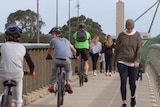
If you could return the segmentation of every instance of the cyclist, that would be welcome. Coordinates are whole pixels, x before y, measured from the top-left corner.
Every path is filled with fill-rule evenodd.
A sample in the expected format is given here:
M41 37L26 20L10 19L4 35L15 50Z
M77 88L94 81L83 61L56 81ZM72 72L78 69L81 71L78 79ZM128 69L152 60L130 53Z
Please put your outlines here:
M71 83L72 71L71 63L70 58L70 57L74 56L70 53L72 53L76 55L76 50L72 44L71 44L69 40L68 40L62 36L62 28L60 27L55 27L51 29L49 33L52 35L52 38L49 45L48 50L48 54L46 58L47 59L51 58L52 57L51 55L51 51L53 47L54 49L54 51L53 66L51 78L50 85L48 89L48 91L53 92L55 91L54 88L56 80L57 69L56 65L59 64L63 64L66 72L66 90L69 94L73 93L73 91L70 84Z
M90 40L91 36L89 32L85 30L85 26L86 27L84 23L80 23L78 27L79 31L77 31L73 34L73 38L75 42L75 47L77 51L76 57L77 56L81 55L81 56L84 61L84 70L85 78L85 82L88 82L87 73L88 75L89 64L88 60L89 56L89 54ZM78 59L80 58L77 58L76 63L75 72L78 72Z
M17 86L15 88L15 107L22 107L22 101L23 103L22 97L23 79L24 74L23 69L23 59L25 59L30 69L30 73L33 74L34 72L34 65L32 60L29 54L23 44L19 43L22 35L22 29L17 26L11 26L6 29L5 34L6 34L5 37L6 42L1 45L0 50L1 56L0 73L0 103L1 101L2 95L5 89L5 88L3 85L3 81L13 79L11 80L15 80L17 82Z

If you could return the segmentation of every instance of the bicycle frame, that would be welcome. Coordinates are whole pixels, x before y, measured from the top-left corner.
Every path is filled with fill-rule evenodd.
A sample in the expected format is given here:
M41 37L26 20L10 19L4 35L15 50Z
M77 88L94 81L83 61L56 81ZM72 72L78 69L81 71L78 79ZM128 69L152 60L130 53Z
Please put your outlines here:
M2 107L11 107L12 103L12 93L11 88L15 86L16 86L16 81L12 80L7 80L3 82L3 84L5 87L5 91L2 97L1 106Z
M66 82L65 75L66 75L64 69L64 65L60 64L58 64L57 67L59 68L57 72L57 78L56 76L57 79L56 90L55 94L59 94L57 96L57 107L61 107L59 106L64 104L63 103L65 92L65 80Z
M83 86L84 78L84 72L83 74L84 68L84 61L81 57L80 60L81 58L80 63L80 69L78 73L79 79L79 85L80 87Z

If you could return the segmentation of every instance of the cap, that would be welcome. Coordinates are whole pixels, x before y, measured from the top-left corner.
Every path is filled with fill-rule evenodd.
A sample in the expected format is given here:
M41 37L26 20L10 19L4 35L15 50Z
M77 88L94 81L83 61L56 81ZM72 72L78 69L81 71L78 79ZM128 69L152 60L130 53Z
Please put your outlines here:
M134 21L131 19L127 19L126 22L126 29L133 29L134 27Z

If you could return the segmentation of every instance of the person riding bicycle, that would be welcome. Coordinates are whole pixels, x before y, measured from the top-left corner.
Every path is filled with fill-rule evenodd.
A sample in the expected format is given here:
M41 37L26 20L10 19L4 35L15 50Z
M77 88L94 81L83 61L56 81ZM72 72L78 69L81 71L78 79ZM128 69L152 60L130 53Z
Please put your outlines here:
M50 30L49 34L53 35L52 36L52 38L49 45L48 50L48 54L46 58L47 59L48 59L52 58L51 53L51 52L54 47L54 51L53 66L52 73L50 83L50 87L49 85L48 91L53 92L55 91L55 86L54 88L56 81L57 68L56 65L59 64L63 64L64 66L64 68L66 72L66 90L69 94L73 93L73 91L70 84L71 83L72 73L71 60L69 59L73 56L72 53L75 55L76 55L76 50L72 44L71 45L70 41L62 36L62 28L60 27L54 27Z
M88 61L89 57L89 53L90 41L91 36L89 32L85 30L86 27L84 23L80 23L78 26L78 29L80 29L73 34L73 38L75 42L75 47L77 51L77 52L76 56L79 57L77 56L81 55L81 57L84 61L84 70L85 78L85 82L88 82L88 78L87 76L89 67L89 63ZM78 70L78 58L77 57L76 64L75 71L77 74Z
M11 26L7 28L5 32L5 43L2 44L0 48L1 57L0 72L0 103L1 101L3 92L4 94L5 87L3 86L3 82L6 80L15 80L17 84L14 88L15 88L14 97L15 95L15 107L22 107L23 100L22 98L23 80L24 73L23 64L23 59L25 59L30 69L30 73L33 74L34 72L34 65L32 60L29 54L23 44L19 43L22 35L22 29L17 26Z

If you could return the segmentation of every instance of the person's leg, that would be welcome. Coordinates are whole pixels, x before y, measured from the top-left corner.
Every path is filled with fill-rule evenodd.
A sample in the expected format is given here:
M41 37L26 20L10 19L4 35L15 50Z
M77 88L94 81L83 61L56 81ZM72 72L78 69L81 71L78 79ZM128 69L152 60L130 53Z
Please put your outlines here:
M136 103L135 97L136 85L136 80L138 71L138 67L129 67L128 75L129 77L129 82L131 93L131 106L134 106Z
M127 82L127 78L128 72L127 74L128 70L127 72L128 68L126 65L119 63L117 63L118 73L119 71L121 82L120 88L121 92L121 95L123 103L127 102L126 101L126 96L127 90L126 86Z
M109 72L109 76L113 75L112 74L112 55L108 55L108 59L107 57L108 61Z
M17 85L18 86L14 87L15 94L14 98L15 96L15 101L16 107L22 107L22 103L23 101L22 97L23 83L23 78L18 78L16 79L15 79L17 83Z
M97 70L96 72L97 67L97 63L99 55L98 53L97 53L93 55L93 75L96 76L96 74Z
M73 91L71 85L72 75L72 71L71 62L69 58L66 58L66 61L62 61L62 65L63 63L65 65L66 77L66 83L65 88L66 86L66 90L69 94L73 93Z
M56 81L56 79L57 69L56 64L60 62L56 59L54 59L53 64L52 72L50 81L50 85L54 85Z

